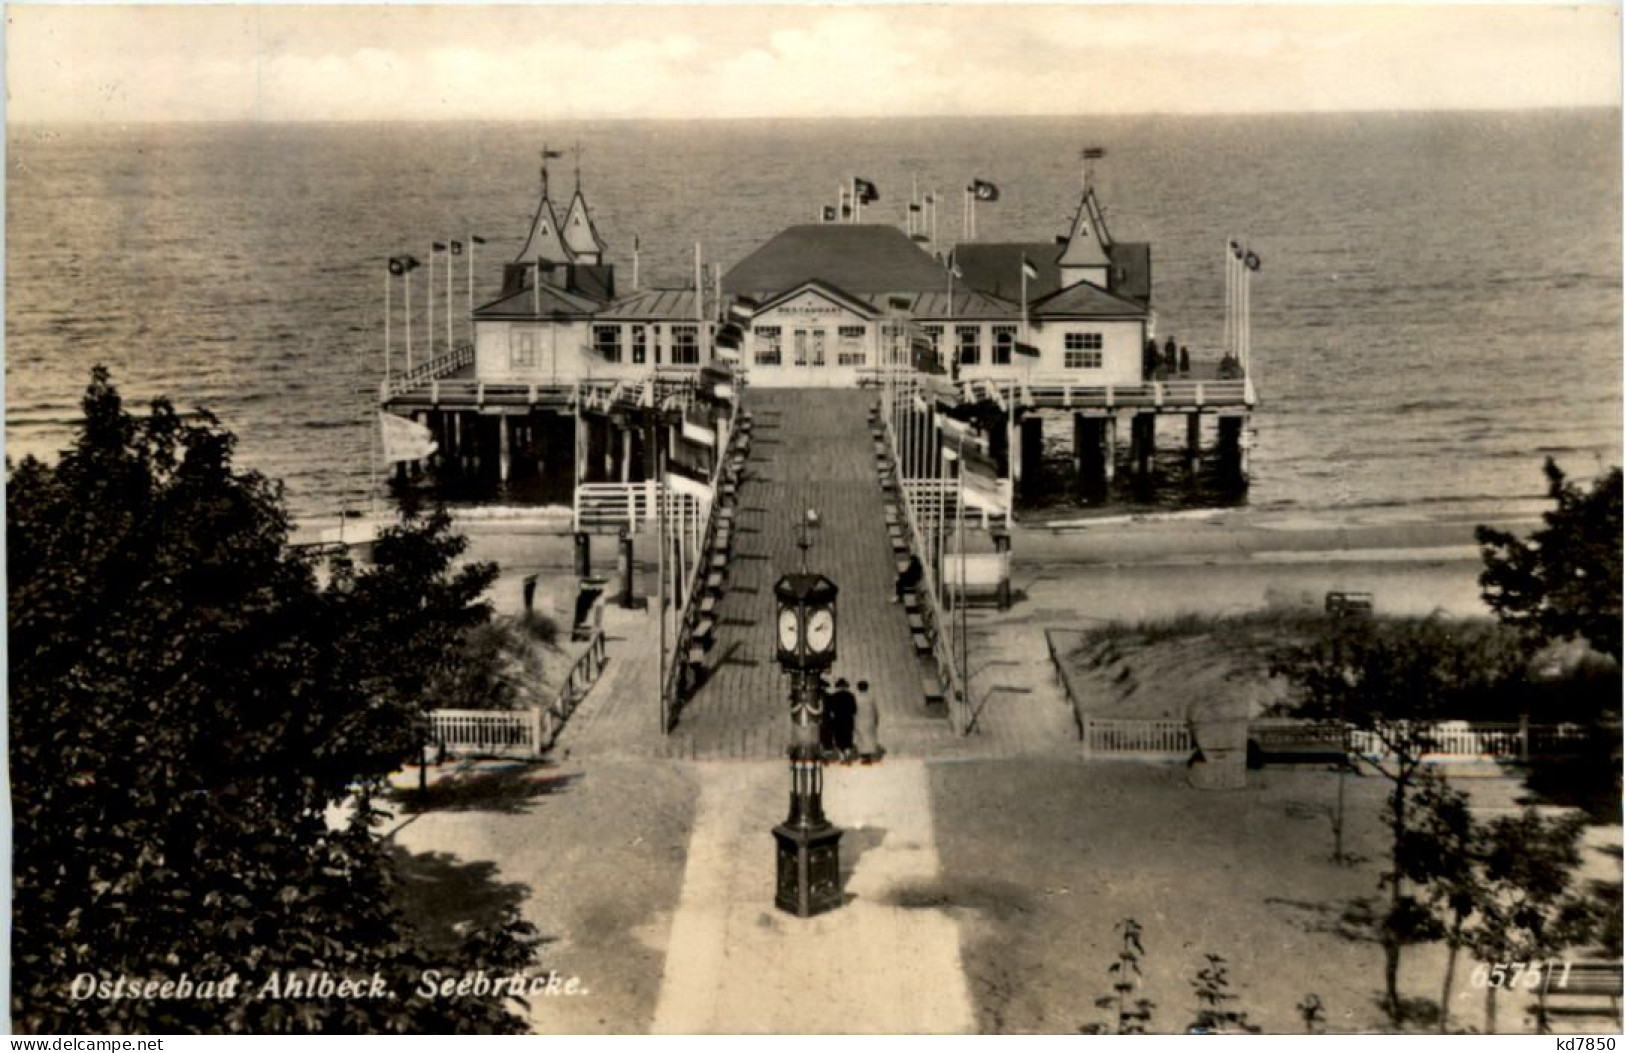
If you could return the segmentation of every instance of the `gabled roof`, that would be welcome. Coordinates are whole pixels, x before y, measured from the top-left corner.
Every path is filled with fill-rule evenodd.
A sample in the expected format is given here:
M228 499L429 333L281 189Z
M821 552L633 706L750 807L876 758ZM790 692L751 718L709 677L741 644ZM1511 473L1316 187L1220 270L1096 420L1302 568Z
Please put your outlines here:
M1086 190L1077 210L1065 248L1059 258L1059 265L1063 267L1096 267L1109 265L1111 240L1104 221L1104 217L1092 188Z
M900 229L887 225L855 224L808 224L787 228L732 267L722 279L725 292L770 296L816 278L851 295L929 291L946 282L941 267Z
M761 315L806 292L815 292L862 315L873 317L886 310L886 304L874 302L875 297L860 297L854 296L828 282L811 278L786 289L764 301L754 311L754 315Z
M915 320L930 321L964 320L968 321L1005 320L1020 320L1020 305L972 289L964 288L956 281L951 303L947 290L919 294L915 297L911 312Z
M691 289L646 289L616 300L599 311L595 318L606 321L659 321L696 322L695 292Z
M542 195L524 246L514 260L518 263L531 263L538 259L553 263L567 263L572 261L574 255L564 243L556 216L544 183Z
M1146 306L1116 295L1088 282L1079 282L1031 304L1029 309L1032 317L1144 318L1149 313Z
M477 320L526 319L531 320L565 317L580 318L590 316L599 308L599 304L587 297L571 293L543 282L538 296L529 285L524 288L476 309L473 313ZM535 310L539 299L540 314Z
M1057 262L1064 247L1053 242L996 243L966 243L956 246L953 257L961 272L966 286L992 295L1019 302L1021 287L1021 260L1027 258L1038 272L1037 278L1027 280L1027 293L1029 302L1050 294L1060 287L1060 274Z
M607 247L597 231L578 184L564 221L563 234L566 247L574 254L591 253L603 254Z
M1114 294L1142 303L1150 303L1152 293L1151 246L1147 243L1114 243L1110 251L1112 266L1110 273L1110 289Z

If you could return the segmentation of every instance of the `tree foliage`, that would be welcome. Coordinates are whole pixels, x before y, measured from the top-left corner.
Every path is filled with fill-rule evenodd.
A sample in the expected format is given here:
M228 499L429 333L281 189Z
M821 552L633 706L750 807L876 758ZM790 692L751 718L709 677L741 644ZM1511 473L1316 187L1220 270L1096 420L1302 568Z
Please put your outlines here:
M1544 514L1545 527L1534 532L1527 541L1505 532L1482 526L1476 532L1486 566L1479 579L1486 602L1504 622L1519 629L1529 641L1539 644L1578 637L1617 662L1621 659L1621 585L1622 563L1622 469L1615 467L1587 488L1570 481L1550 457L1544 467L1554 508Z
M477 599L491 579L491 567L450 568L464 546L443 515L406 521L379 540L375 567L341 567L324 588L309 560L288 549L288 519L277 483L233 465L234 437L206 413L186 420L161 400L141 419L127 412L104 370L97 369L84 399L83 428L55 466L28 458L10 471L8 501L11 762L14 816L13 1019L19 1030L112 1032L515 1030L522 1024L497 998L421 999L410 996L420 969L520 969L532 959L530 927L511 916L448 960L434 961L392 902L392 874L366 790L415 752L423 736L423 678L456 664L462 634L489 616ZM74 978L220 980L238 973L242 993L236 999L72 999ZM325 971L340 979L383 975L397 999L285 1000L254 998L266 978L295 970ZM333 809L354 805L349 822L330 822Z
M1422 757L1434 747L1432 724L1437 721L1472 717L1483 710L1504 708L1498 699L1517 692L1523 682L1523 658L1494 633L1471 625L1430 619L1409 621L1348 620L1332 623L1324 634L1306 643L1282 649L1272 657L1272 672L1290 679L1300 716L1342 723L1365 734L1375 747L1364 758L1392 784L1383 819L1391 836L1389 865L1381 880L1390 897L1379 931L1385 954L1385 1004L1396 1025L1400 1022L1399 970L1404 946L1439 937L1434 913L1406 885L1428 880L1430 869L1446 862L1429 858L1426 836L1418 837L1415 793L1426 786Z

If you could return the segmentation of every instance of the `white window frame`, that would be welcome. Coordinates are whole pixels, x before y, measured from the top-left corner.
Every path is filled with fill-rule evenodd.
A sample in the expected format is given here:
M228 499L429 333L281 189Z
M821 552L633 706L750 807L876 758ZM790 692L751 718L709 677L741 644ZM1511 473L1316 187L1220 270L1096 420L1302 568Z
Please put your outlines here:
M754 361L755 365L776 367L783 365L782 326L759 326L752 330Z
M509 330L509 364L511 369L525 369L534 368L537 364L537 355L540 333L538 327L527 325L512 325Z
M670 359L672 365L700 365L700 351L699 328L698 324L671 325L671 352Z
M623 337L622 326L618 323L597 323L592 326L592 344L594 351L599 357L612 364L620 364L623 359ZM606 335L613 336L613 342L607 342L602 339Z

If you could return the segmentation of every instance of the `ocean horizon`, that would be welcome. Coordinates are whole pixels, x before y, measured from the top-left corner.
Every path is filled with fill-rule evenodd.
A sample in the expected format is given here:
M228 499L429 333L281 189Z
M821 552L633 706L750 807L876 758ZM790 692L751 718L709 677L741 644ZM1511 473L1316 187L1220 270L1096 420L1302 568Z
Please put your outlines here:
M296 516L323 519L365 504L373 481L371 403L382 373L384 260L478 232L476 301L494 296L502 263L520 249L536 199L539 150L581 145L581 180L624 284L634 236L641 242L644 284L682 285L690 276L694 243L726 267L788 224L811 221L853 174L875 181L883 196L864 218L901 225L912 186L943 194L944 243L958 239L957 186L978 177L1000 185L1002 201L977 208L979 241L1041 240L1063 231L1078 199L1080 145L1105 146L1095 179L1114 238L1151 242L1157 331L1214 358L1222 340L1223 247L1231 237L1246 241L1264 261L1253 285L1254 378L1260 394L1249 508L1331 514L1386 508L1425 518L1464 509L1531 509L1543 492L1542 459L1551 455L1576 477L1621 462L1620 111L1604 109L1171 116L622 120L568 122L170 122L121 126L35 122L8 126L6 397L7 456L51 455L67 441L92 364L105 363L130 404L167 396L180 408L208 407L240 436L240 461L285 481ZM553 165L554 188L574 188L569 157ZM462 271L456 273L453 306L467 304Z

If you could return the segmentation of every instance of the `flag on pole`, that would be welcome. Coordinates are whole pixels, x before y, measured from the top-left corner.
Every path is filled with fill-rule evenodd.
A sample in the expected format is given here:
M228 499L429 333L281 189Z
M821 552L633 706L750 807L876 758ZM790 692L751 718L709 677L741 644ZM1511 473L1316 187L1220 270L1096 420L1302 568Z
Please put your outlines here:
M390 274L396 276L400 276L404 274L406 270L403 260L399 257L393 257L388 260L387 267Z
M921 210L921 205L914 203L910 203L907 210L911 213L919 213Z
M717 441L717 436L715 430L701 423L695 421L685 416L682 422L682 438L688 442L714 449Z
M732 321L728 321L717 328L713 342L717 348L738 349L743 337L743 331L740 325Z
M970 191L977 200L991 202L1000 200L1000 191L996 185L981 179L974 179Z
M447 245L439 242L433 242L433 252L442 252L447 251Z
M1105 149L1100 147L1091 147L1082 149L1081 158L1085 160L1094 160L1103 159L1106 153Z
M486 240L482 237L477 235L471 235L470 240L474 245L482 245L486 244Z
M1247 251L1244 260L1246 267L1251 271L1255 272L1261 269L1261 260L1257 253L1252 251Z
M939 413L935 417L937 426L947 442L957 445L962 443L968 449L973 448L980 452L986 452L985 440L968 424Z
M542 152L542 158L546 160L561 159L563 155L560 151L545 148Z
M1021 261L1021 266L1022 272L1028 280L1036 280L1039 275L1038 271L1035 265L1023 254Z
M460 241L454 240L450 242L450 248L452 255L461 255L463 252L463 243Z
M1029 357L1040 357L1040 349L1034 345L1026 343L1017 340L1013 345L1015 353Z
M822 209L822 215L823 221L827 223L834 222L837 218L837 211L835 206L825 205Z
M855 177L853 181L853 192L860 204L868 204L879 200L880 196L876 184L866 179Z
M379 416L384 462L393 463L423 460L436 450L437 446L428 427L411 419L380 411Z

